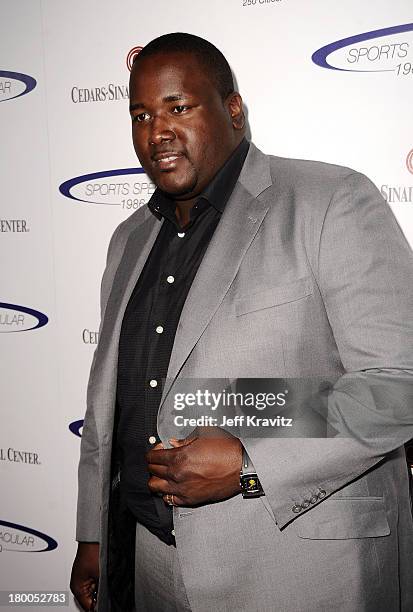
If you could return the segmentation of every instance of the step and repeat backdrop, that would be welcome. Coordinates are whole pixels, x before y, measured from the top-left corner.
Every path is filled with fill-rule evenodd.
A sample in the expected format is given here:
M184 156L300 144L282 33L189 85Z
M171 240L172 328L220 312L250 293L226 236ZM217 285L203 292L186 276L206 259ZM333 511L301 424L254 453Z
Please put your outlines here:
M413 12L410 0L379 0L375 2L316 0L165 0L113 2L109 0L0 0L0 119L1 123L0 286L1 407L0 456L0 591L67 591L72 560L75 552L75 510L77 490L77 467L89 368L98 339L100 282L109 238L116 226L151 197L154 188L137 161L132 147L128 109L128 80L132 58L149 40L165 32L186 31L205 37L218 46L228 58L247 108L251 139L265 152L282 156L321 160L352 167L370 176L390 204L408 240L413 244L413 134L411 127L413 100ZM78 609L70 596L68 609Z

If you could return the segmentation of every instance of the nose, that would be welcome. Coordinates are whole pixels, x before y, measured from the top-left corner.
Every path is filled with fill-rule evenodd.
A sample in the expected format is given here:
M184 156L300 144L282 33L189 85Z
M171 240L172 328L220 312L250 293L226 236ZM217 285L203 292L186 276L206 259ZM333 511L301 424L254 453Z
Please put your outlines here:
M166 141L170 141L175 139L175 134L167 118L159 116L155 116L152 121L151 126L151 130L149 136L149 144L154 144L156 145Z

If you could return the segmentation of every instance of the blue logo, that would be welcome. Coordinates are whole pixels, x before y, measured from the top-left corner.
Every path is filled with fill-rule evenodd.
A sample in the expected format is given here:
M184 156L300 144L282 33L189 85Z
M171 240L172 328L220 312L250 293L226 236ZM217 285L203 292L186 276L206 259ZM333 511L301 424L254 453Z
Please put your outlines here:
M311 60L320 67L338 71L357 72L394 72L401 76L413 75L413 38L410 34L413 30L413 23L409 23L376 30L355 35L330 43L314 52ZM393 39L397 34L397 40Z
M51 537L34 529L11 522L0 520L0 552L47 552L56 549L58 545L56 541Z
M25 74L4 70L0 70L0 102L3 101L14 99L23 95L27 94L35 88L37 83L33 77Z
M69 430L75 435L79 437L83 436L82 435L80 431L83 427L84 420L82 419L73 422L69 424Z
M143 168L124 168L97 172L84 175L67 180L59 186L60 193L64 196L78 202L119 206L128 210L133 210L145 205L155 190L155 186L147 177Z
M0 302L0 333L8 333L34 330L44 326L48 323L48 317L44 314L31 308L18 305Z

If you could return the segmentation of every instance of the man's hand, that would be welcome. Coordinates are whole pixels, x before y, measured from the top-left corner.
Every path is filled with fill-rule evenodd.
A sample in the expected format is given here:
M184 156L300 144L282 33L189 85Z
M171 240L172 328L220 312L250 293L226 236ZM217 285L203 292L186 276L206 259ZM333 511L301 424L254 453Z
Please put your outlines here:
M238 439L218 427L204 428L196 434L184 440L169 440L174 447L170 449L155 448L148 452L146 456L151 477L148 483L149 488L153 493L163 495L172 494L175 505L192 506L226 499L240 492L240 473L242 462L242 444Z
M84 611L93 611L95 608L95 601L93 595L97 591L99 575L99 543L89 543L79 542L76 556L73 564L70 585L70 589L78 602Z

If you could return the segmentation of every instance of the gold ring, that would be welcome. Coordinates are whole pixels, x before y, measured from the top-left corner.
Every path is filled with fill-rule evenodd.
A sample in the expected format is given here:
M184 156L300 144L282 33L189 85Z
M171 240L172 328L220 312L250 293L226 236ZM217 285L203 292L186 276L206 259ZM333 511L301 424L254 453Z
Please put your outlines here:
M166 494L165 499L166 503L171 506L175 506L174 499L173 500L174 496L173 494Z

